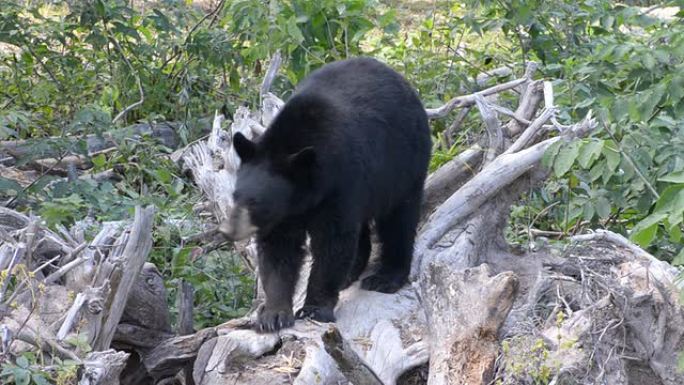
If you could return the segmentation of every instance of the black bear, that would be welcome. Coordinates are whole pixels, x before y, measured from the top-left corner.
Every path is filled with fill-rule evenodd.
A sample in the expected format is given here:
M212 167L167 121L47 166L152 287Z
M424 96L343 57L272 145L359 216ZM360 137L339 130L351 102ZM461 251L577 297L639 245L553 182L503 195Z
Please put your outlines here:
M295 313L298 318L309 318L324 322L334 321L333 311L340 291L358 278L366 267L371 250L369 222L373 220L382 247L380 268L361 282L362 289L394 293L406 283L409 274L423 188L431 152L431 138L426 113L416 93L402 76L377 60L366 58L355 58L329 64L314 72L300 84L261 138L254 143L238 132L233 139L233 145L242 162L237 174L233 212L220 229L231 239L243 239L256 232L258 249L258 265L266 299L259 313L256 328L261 331L273 331L293 325L292 300L294 289L303 260L306 235L310 236L313 264L308 283L305 305Z

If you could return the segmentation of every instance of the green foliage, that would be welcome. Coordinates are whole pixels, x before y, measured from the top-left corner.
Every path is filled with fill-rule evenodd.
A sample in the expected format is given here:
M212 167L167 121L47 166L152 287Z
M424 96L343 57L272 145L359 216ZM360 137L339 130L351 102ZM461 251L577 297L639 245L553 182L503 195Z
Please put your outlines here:
M139 98L137 83L139 78L145 101L124 118L129 122L144 119L186 120L211 114L216 109L226 105L230 110L243 101L254 99L254 85L263 74L263 63L279 48L291 59L287 62L287 77L293 84L311 70L327 62L360 53L360 43L365 34L376 26L375 19L385 26L391 24L391 17L379 17L372 1L278 1L274 2L232 1L208 20L195 8L182 2L163 2L145 13L123 1L98 1L56 5L39 2L29 6L10 0L1 0L0 7L4 10L0 20L0 41L21 49L0 56L0 86L7 99L0 117L0 138L15 137L19 138L101 131L111 128L111 118ZM59 100L50 96L60 94Z
M83 332L79 334L73 335L66 338L65 341L67 344L75 348L75 352L80 355L88 354L92 349L89 343L89 336Z
M41 365L40 358L33 353L27 352L15 358L13 362L9 361L3 363L0 375L3 384L12 385L47 385L51 384L62 385L72 384L76 379L76 372L78 365L76 362L68 360L62 361L58 358L54 358L53 367L54 370L47 372L42 369L45 365Z
M456 156L461 150L461 149L456 146L453 146L445 151L438 151L434 153L430 161L429 167L429 171L432 172L436 170L444 164Z
M506 368L507 377L505 381L499 380L499 384L523 384L544 385L548 384L554 374L561 367L560 362L556 356L564 349L573 347L571 343L566 347L559 347L558 351L554 352L549 349L542 339L533 340L523 337L513 337L502 342L502 352Z

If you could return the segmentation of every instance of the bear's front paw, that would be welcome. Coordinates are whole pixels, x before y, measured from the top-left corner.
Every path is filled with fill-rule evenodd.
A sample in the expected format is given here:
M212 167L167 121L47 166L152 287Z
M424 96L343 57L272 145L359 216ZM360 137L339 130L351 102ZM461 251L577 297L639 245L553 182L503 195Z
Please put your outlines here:
M291 310L287 310L269 309L265 307L262 307L259 312L257 321L255 327L256 331L263 333L275 332L281 329L290 327L294 325L294 317Z
M378 272L362 280L361 288L367 290L390 294L395 293L405 285L407 281L405 274L395 274Z
M302 319L306 318L320 322L334 322L335 320L333 309L329 307L322 307L311 305L306 305L299 309L296 313L296 319Z

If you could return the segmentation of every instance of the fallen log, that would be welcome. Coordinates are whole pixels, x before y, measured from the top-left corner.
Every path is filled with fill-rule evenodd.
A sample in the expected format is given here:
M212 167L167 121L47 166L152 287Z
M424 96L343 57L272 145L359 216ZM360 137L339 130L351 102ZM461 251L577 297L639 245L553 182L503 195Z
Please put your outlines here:
M177 133L180 123L172 122L162 122L160 123L140 123L103 133L99 135L93 134L82 137L69 137L63 138L57 137L23 140L0 141L0 154L11 156L17 160L34 159L45 159L59 157L63 152L59 148L75 153L71 147L75 147L79 141L85 141L85 148L88 155L92 156L117 146L121 140L130 139L139 139L143 136L150 136L158 140L165 146L171 148L176 148L180 142Z

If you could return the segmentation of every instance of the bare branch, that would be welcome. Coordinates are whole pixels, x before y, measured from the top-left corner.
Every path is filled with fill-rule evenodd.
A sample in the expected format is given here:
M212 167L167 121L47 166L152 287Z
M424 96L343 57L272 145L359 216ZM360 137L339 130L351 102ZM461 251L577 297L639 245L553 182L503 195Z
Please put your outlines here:
M104 316L102 328L93 343L93 349L98 350L105 350L109 347L124 310L130 290L138 276L150 251L152 244L152 228L154 213L154 206L144 208L136 207L135 216L130 235L122 254L111 262L118 265L113 271L111 276L101 278L101 284L105 279L111 283L111 293L106 302L106 312Z
M273 82L276 76L280 66L282 62L282 56L280 50L277 50L271 59L270 63L265 76L262 82L260 90L260 97L263 98L270 90Z
M533 121L522 134L503 154L511 154L528 147L540 133L543 129L543 125L554 116L554 110L550 109L545 109L538 118Z
M548 147L561 138L555 137L546 140L533 146L515 153L502 154L464 185L440 206L432 215L427 226L423 228L423 233L417 238L416 249L429 249L450 229L463 220L502 189L527 172L539 162ZM589 114L582 122L575 125L568 131L563 133L563 137L579 137L585 135L596 127L596 123Z
M370 368L366 366L358 355L354 351L347 341L345 341L339 331L334 325L330 325L329 329L323 334L322 338L325 349L336 362L341 373L352 383L356 385L384 385L379 378Z
M47 336L41 335L32 330L25 325L23 329L17 333L16 337L17 339L35 346L47 353L56 352L61 357L65 359L70 359L80 363L80 360L74 352L64 348L56 342Z
M140 75L135 69L126 55L118 41L110 34L108 30L106 30L110 41L112 42L121 56L122 59L135 77L138 90L139 94L139 100L133 103L125 108L120 113L116 115L112 121L112 125L124 117L127 113L143 104L145 99L144 92L141 80ZM105 24L106 27L106 21Z
M480 95L476 95L476 105L484 121L489 141L487 152L483 164L487 164L494 160L495 157L503 151L504 145L504 139L502 127L495 112L489 107L489 103Z
M65 265L61 267L45 278L45 283L54 283L67 273L88 260L90 258L87 256L83 256L75 259Z
M478 146L474 146L464 151L429 175L425 183L424 194L424 199L421 212L428 216L433 210L471 177L476 174L483 157L484 150Z
M445 131L443 134L449 148L452 144L452 137L457 130L459 130L461 125L462 125L471 109L471 107L466 107L461 109L452 123Z
M537 64L533 62L529 62L526 67L524 75L522 78L503 83L472 94L455 97L442 106L437 108L425 109L429 119L436 119L444 117L456 108L462 108L475 105L475 96L478 95L484 97L495 94L524 85L531 81L533 75L537 68Z
M460 96L454 98L441 107L428 109L426 111L428 118L433 119L443 118L456 108L461 108L471 106L476 103L476 95L484 97L512 89L529 81L527 78L520 78L482 90L473 94Z
M8 289L11 279L8 279L11 277L14 268L20 259L22 258L25 251L25 244L19 244L16 248L7 270L7 278L3 280L2 288L0 292L0 301L1 303Z

